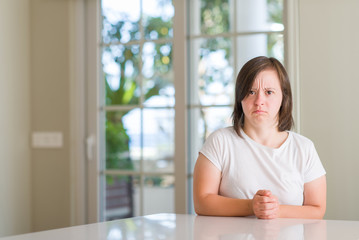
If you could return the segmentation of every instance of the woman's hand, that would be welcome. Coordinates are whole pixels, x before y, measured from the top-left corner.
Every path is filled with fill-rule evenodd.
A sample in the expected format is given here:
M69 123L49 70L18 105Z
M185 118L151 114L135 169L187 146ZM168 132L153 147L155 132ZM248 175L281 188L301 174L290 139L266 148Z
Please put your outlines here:
M279 216L279 205L278 198L272 194L269 190L259 190L254 196L252 201L252 205L253 211L257 218L264 219L271 219L278 218Z

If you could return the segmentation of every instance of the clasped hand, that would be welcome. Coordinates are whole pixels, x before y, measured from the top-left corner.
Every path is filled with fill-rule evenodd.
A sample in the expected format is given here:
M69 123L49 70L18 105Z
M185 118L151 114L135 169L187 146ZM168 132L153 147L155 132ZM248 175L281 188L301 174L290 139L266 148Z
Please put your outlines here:
M272 194L269 190L259 190L254 196L252 201L252 205L253 211L257 218L264 219L271 219L278 218L279 216L279 206L278 198Z

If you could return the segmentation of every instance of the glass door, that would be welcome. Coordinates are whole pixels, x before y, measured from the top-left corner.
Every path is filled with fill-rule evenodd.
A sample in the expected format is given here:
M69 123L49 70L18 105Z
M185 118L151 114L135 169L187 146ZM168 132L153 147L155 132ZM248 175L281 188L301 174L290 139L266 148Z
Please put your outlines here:
M257 56L275 57L284 64L284 57L284 29L283 14L284 4L283 0L188 0L189 13L188 36L189 62L188 97L188 107L189 125L188 138L189 148L188 167L189 197L188 201L190 205L189 212L193 212L192 195L192 175L194 166L199 150L210 133L217 129L232 125L231 115L233 110L235 81L240 68L250 59Z

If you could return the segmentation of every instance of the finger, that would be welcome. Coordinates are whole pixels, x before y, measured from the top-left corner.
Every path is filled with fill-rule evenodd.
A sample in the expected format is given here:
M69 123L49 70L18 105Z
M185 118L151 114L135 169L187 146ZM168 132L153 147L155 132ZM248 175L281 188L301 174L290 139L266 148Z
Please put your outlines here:
M270 194L272 195L266 196L261 196L261 201L264 202L275 202L279 203L278 198L274 195Z
M279 213L279 206L277 205L273 205L269 206L265 206L267 207L265 209L257 210L256 213L257 215L266 216L270 216L272 215L277 216Z
M258 196L256 199L257 202L260 203L264 203L262 204L269 203L278 203L277 199L272 197L264 196Z
M268 211L264 213L262 213L263 217L268 218L266 219L271 219L279 217L278 216L278 210L270 210L272 211Z
M276 203L267 203L265 204L260 204L256 206L256 210L259 211L263 212L265 211L269 211L278 209L278 204Z
M269 196L267 196L276 201L278 201L278 200L277 196L276 196L272 194Z
M272 195L266 198L268 199L265 200L266 202L279 203L278 198Z
M269 203L265 204L259 204L255 206L254 206L253 210L256 215L261 214L263 214L268 215L279 211L279 205L276 203Z
M271 195L271 191L267 190L258 190L256 194L256 195L265 196L270 196Z
M278 216L278 212L275 210L270 210L272 211L267 211L261 212L261 211L256 213L255 215L259 218L264 219L269 219L276 218Z

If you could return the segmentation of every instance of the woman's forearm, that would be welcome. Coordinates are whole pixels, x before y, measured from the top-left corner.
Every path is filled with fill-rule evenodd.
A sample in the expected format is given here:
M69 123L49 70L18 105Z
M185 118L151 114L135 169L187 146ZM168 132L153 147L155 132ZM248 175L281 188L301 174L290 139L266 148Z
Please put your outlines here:
M195 209L196 213L200 215L223 216L247 216L254 215L252 207L252 199L237 199L225 197L215 194L207 194L207 195L199 197L195 200Z
M251 199L237 199L225 197L219 195L213 194L209 194L198 199L195 204L195 209L196 213L200 215L221 216L249 216L254 215ZM279 218L292 218L315 219L322 219L326 210L319 206L308 206L280 205L280 211Z
M295 218L316 219L322 219L325 213L325 208L320 206L316 206L306 205L302 206L284 205L280 205L280 213L279 217L282 218Z

